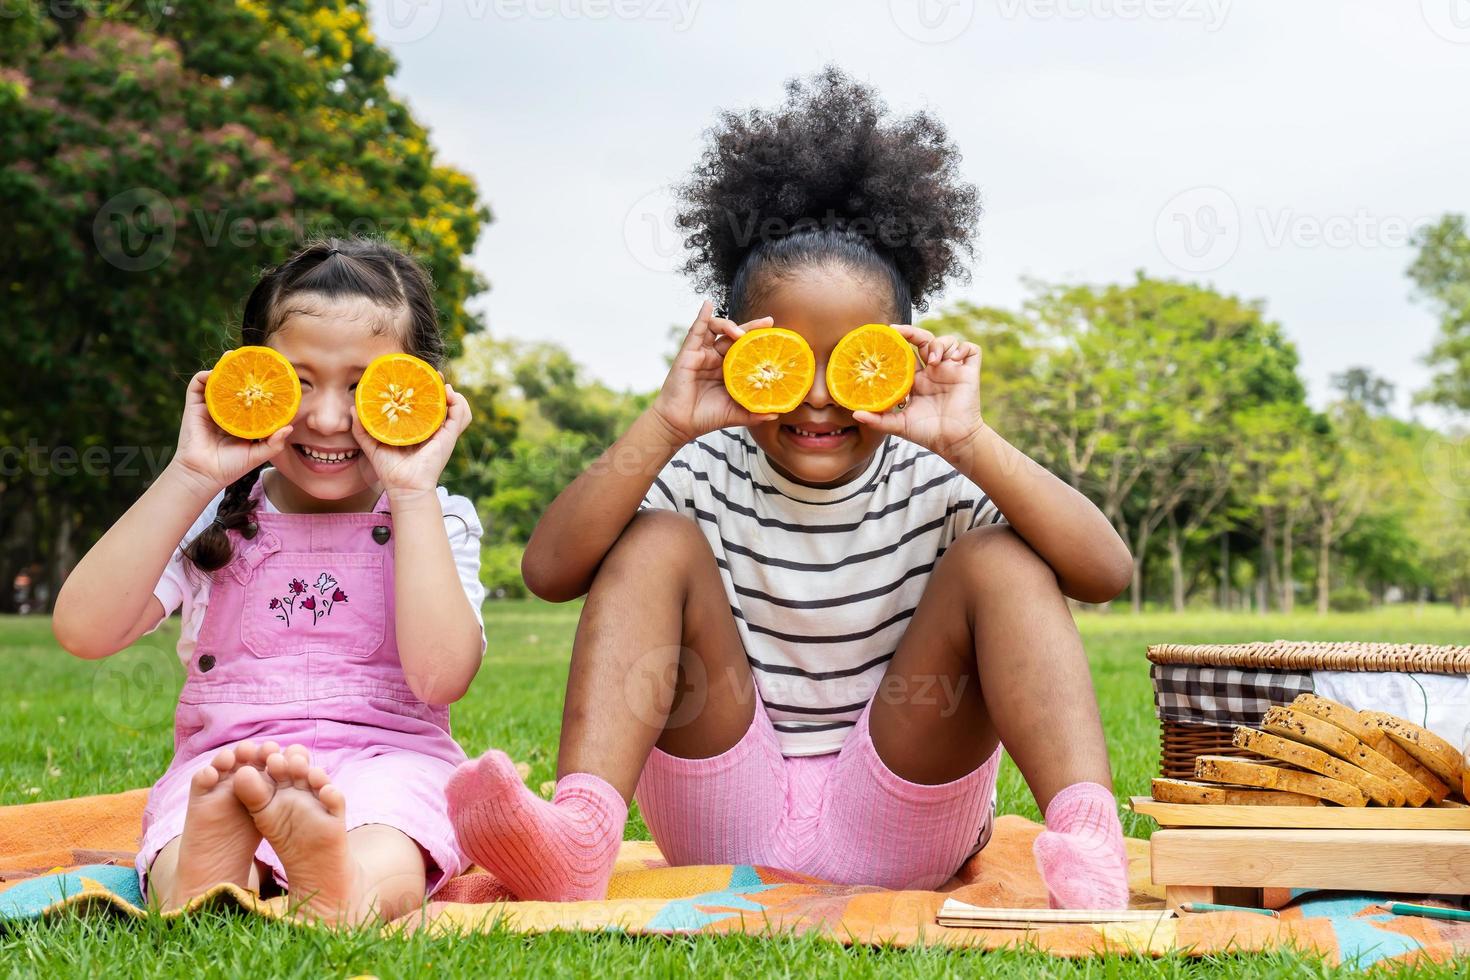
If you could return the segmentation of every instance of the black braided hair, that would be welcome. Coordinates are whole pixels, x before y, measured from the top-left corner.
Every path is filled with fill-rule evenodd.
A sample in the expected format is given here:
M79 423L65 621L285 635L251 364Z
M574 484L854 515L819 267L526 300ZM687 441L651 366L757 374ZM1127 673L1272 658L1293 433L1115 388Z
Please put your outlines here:
M440 369L447 349L438 323L431 278L420 264L390 243L376 238L352 237L314 241L280 264L264 271L246 300L241 327L241 345L263 345L291 314L288 298L308 293L329 298L364 298L385 309L409 312L409 325L403 348ZM266 464L262 464L231 483L226 489L214 520L182 552L195 567L207 573L222 567L233 558L233 548L226 530L242 530L255 519L249 496Z
M973 255L971 240L981 211L976 188L959 177L960 156L939 120L924 112L894 119L875 90L830 66L808 79L787 82L785 103L775 111L722 112L692 178L679 188L678 227L689 233L684 242L693 253L684 268L700 291L712 291L723 314L739 320L759 314L758 306L768 290L800 266L832 264L875 277L892 289L894 322L912 322L912 309L926 310L928 297L951 279L968 280L965 260Z

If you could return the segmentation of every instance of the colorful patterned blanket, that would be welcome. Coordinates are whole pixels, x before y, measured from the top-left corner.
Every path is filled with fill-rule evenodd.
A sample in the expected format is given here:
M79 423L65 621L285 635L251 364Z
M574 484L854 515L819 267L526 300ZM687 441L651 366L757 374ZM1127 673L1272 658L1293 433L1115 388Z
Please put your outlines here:
M621 929L633 934L818 934L841 943L908 945L922 943L993 948L1020 944L1070 958L1112 952L1158 955L1177 950L1196 955L1290 949L1320 951L1329 962L1366 965L1386 959L1446 960L1470 956L1470 924L1392 916L1382 907L1383 897L1308 892L1289 903L1278 920L1246 913L1189 915L1160 926L1051 926L1033 931L944 928L934 924L937 910L948 894L978 906L1045 907L1045 892L1031 858L1031 844L1041 827L1018 816L1000 817L991 843L938 892L918 892L835 885L781 870L748 866L667 867L652 842L625 841L607 900L577 903L516 902L492 876L476 868L450 882L423 910L382 926L389 933L418 930L441 932L502 928L523 932ZM145 916L132 861L146 790L118 794L0 808L0 921L43 918L67 909L127 916ZM287 915L282 898L265 901L232 886L223 886L169 916L224 903L275 918ZM1134 907L1161 907L1161 893L1149 883L1146 842L1131 840Z

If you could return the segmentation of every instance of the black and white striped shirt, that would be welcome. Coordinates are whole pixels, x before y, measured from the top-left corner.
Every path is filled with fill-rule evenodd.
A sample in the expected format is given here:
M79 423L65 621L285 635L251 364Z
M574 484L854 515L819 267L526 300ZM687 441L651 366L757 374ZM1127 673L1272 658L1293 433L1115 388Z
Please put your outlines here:
M684 446L657 477L640 507L672 510L696 520L714 554L759 692L788 756L818 755L838 750L877 688L940 556L958 535L975 526L1004 522L1004 517L981 489L937 455L899 437L886 437L863 474L838 488L811 488L780 476L743 427L712 432Z

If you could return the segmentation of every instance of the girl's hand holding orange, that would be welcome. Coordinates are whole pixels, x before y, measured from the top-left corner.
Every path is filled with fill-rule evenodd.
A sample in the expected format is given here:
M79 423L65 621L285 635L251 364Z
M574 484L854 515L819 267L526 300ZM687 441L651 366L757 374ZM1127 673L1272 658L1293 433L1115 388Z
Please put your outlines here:
M947 458L967 447L984 426L981 413L979 384L981 353L978 345L950 335L936 336L924 329L906 324L893 326L896 331L918 349L919 364L906 405L886 412L854 411L853 420L883 433L897 435Z
M213 495L258 466L273 458L286 447L292 428L289 422L271 432L263 439L246 439L226 432L213 418L206 395L210 380L220 368L217 363L215 370L197 372L189 382L176 450L170 463ZM216 377L214 388L217 394L221 381ZM294 407L288 419L296 414Z
M752 329L771 326L772 320L767 316L738 326L728 319L713 317L713 304L706 300L691 327L651 408L682 444L706 433L730 426L748 426L776 419L775 413L755 413L736 403L725 387L724 358L733 343Z
M365 468L364 477L388 490L435 492L441 475L461 433L468 427L472 416L467 399L443 381L443 375L424 361L406 354L389 354L373 360L359 381L352 413L352 433L362 452L359 465Z

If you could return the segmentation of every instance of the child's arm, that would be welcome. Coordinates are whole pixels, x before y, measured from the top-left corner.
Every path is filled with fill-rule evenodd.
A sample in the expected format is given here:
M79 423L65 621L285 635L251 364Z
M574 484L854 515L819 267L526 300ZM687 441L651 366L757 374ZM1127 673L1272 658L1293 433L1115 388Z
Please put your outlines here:
M365 432L352 407L352 434L388 496L393 520L395 637L403 673L415 696L430 704L447 705L462 697L477 673L484 653L481 627L459 578L438 494L438 481L462 431L470 424L471 412L466 398L447 384L448 411L445 422L427 441L399 448L379 443Z
M601 562L635 514L659 472L686 442L723 427L757 424L777 416L751 414L731 399L723 384L722 360L731 343L749 329L770 324L769 317L739 325L712 316L712 305L706 301L692 325L653 404L619 438L550 504L535 528L523 555L522 572L527 587L540 598L559 603L586 594Z
M1055 571L1062 593L1081 602L1107 602L1119 595L1131 582L1132 562L1130 551L1101 511L1084 495L1041 466L986 425L982 426L944 456L964 475L984 489L1009 524Z
M1130 551L1107 519L1091 501L998 435L981 418L979 395L980 348L950 335L936 338L928 330L901 324L897 329L918 347L922 366L905 410L881 414L854 412L855 421L913 441L937 453L986 492L1012 528L1053 568L1063 594L1083 602L1104 602L1117 597L1131 582L1132 562Z
M431 704L449 704L463 696L477 672L484 653L481 626L465 594L448 538L444 513L436 489L388 490L393 523L396 636L400 660L410 686L421 699Z
M164 471L126 513L94 545L66 579L55 601L52 630L62 648L83 659L100 659L121 650L158 623L165 611L152 592L173 552L205 507L225 486L275 455L284 445L292 427L287 426L262 442L247 442L224 433L210 419L202 396L209 372L198 372L189 383L177 450Z

